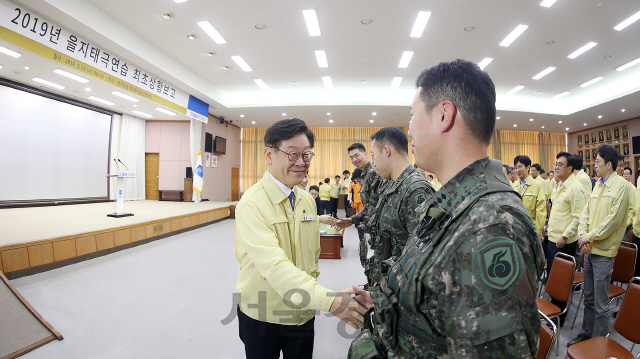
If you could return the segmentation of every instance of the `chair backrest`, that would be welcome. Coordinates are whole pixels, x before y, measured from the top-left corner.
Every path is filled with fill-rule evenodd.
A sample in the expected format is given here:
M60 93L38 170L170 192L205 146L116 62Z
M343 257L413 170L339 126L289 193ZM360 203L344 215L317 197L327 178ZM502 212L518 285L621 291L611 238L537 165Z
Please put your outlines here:
M640 330L638 330L638 324L640 321L640 277L634 277L631 281L628 287L619 312L614 323L613 328L621 335L628 340L636 344L640 343Z
M635 266L637 251L634 243L622 242L619 248L614 261L612 276L612 280L624 283L628 283L633 277Z
M582 255L581 253L580 266L582 268L584 268L584 256L585 258L584 252Z
M546 359L554 343L557 338L557 328L555 324L545 315L539 311L539 313L542 319L541 331L538 351L536 359Z
M575 267L576 266L574 258L563 253L557 253L555 257L550 275L545 288L545 292L555 299L561 301L566 302L568 301L573 283Z

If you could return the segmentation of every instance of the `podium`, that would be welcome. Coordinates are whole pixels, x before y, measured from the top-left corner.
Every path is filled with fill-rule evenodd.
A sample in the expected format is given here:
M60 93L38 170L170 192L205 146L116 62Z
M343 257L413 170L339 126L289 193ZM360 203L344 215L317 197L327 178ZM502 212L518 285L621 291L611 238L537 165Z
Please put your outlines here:
M106 177L116 179L116 197L114 201L114 213L108 214L106 216L110 217L118 218L132 216L135 214L124 212L124 179L129 178L135 178L135 172L127 171L118 171L118 174L112 175L107 175Z

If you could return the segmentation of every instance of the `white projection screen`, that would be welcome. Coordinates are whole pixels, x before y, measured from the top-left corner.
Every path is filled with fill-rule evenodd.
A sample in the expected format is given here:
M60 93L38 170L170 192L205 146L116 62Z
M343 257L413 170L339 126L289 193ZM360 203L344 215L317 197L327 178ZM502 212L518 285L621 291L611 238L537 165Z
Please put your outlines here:
M107 180L105 176L108 172L110 133L112 116L31 93L0 85L0 202L9 201L40 201L85 199L102 197L107 199L108 193Z

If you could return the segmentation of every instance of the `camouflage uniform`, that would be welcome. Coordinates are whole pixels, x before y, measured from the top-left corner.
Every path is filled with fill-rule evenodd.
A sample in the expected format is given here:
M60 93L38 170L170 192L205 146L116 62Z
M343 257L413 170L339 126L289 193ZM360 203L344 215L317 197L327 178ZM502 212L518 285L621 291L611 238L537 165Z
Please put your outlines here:
M374 253L369 262L371 285L379 283L388 269L388 265L384 261L392 257L400 257L409 237L420 221L420 214L414 210L436 192L423 175L414 169L413 165L409 165L396 180L386 187L377 204L374 212L368 223L369 228L376 228L375 232L376 236L371 240Z
M367 221L372 215L378 201L382 186L384 182L382 178L378 176L372 163L368 162L363 171L362 176L363 181L360 192L363 207L361 211L355 215L351 217L355 225L362 225L365 234L369 234L371 238L371 228L368 228ZM361 264L365 270L365 274L369 277L369 269L367 257L368 249L366 237L361 239L359 247L359 252Z
M371 289L372 307L365 315L365 331L351 343L349 358L532 358L536 356L541 325L537 311L536 298L538 279L543 271L544 261L541 245L532 220L517 195L502 174L501 162L484 158L467 166L418 208L423 217L408 242L402 255L394 264L380 286Z

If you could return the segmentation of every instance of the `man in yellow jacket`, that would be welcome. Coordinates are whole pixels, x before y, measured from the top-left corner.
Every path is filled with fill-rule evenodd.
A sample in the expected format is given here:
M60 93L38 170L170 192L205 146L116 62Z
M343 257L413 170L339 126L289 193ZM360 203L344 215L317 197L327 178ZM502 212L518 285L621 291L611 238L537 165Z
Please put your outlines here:
M247 358L279 358L282 351L285 358L312 358L314 337L314 317L317 310L330 312L354 327L362 325L362 309L350 296L354 289L346 289L337 293L319 284L316 279L319 275L318 262L320 251L320 235L315 202L311 195L297 186L307 173L313 155L314 134L300 119L290 119L277 122L266 130L264 156L269 168L261 180L245 192L236 209L235 235L236 239L236 256L241 265L236 288L240 295L238 311L239 325L239 335L244 344Z
M517 191L520 195L523 204L528 211L532 219L537 232L541 238L545 223L547 214L546 203L546 198L544 188L541 182L533 179L530 174L531 168L531 159L525 155L519 155L514 158L514 164L516 168L516 172L521 182L517 186Z
M579 237L579 246L584 256L584 294L585 300L584 317L581 331L576 338L568 342L568 346L598 336L604 336L608 334L611 328L611 315L608 294L614 260L624 232L628 214L630 200L635 201L635 197L628 195L629 188L623 179L615 173L618 159L618 154L614 147L605 144L598 147L595 165L596 171L600 179L594 188L582 212L578 229Z

